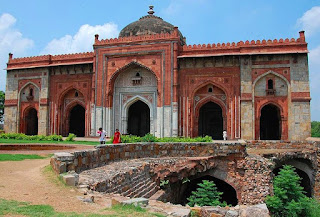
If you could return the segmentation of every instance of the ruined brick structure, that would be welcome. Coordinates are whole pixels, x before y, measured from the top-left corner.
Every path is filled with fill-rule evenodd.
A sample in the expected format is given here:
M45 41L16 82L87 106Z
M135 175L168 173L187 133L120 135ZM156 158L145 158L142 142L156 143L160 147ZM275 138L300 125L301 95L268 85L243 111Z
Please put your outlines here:
M155 15L152 6L147 15L125 27L116 39L100 39L96 34L92 52L85 53L15 58L10 53L7 69L7 80L5 106L5 132L20 132L28 134L59 134L66 135L71 132L81 136L95 136L98 128L103 127L110 137L117 128L124 134L144 135L149 132L157 137L194 136L210 135L215 139L222 139L222 131L227 130L228 139L263 139L302 140L310 136L310 97L307 49L307 44L302 30L298 39L261 40L232 43L193 45L187 45L182 33L175 27Z
M51 164L54 171L58 174L74 171L80 176L79 186L84 186L94 191L120 194L132 197L156 197L160 200L167 201L177 204L183 204L192 191L201 180L213 180L224 194L227 202L232 205L243 204L258 204L263 203L267 195L272 194L273 184L273 178L284 164L292 165L301 178L301 185L306 192L306 196L320 198L320 176L319 165L320 161L319 150L320 146L319 142L302 141L285 141L253 141L249 142L203 143L147 143L104 145L98 146L93 150L83 150L70 153L65 152L57 153L51 158ZM168 180L168 184L164 187L164 191L159 191L162 182ZM259 152L255 153L256 148Z

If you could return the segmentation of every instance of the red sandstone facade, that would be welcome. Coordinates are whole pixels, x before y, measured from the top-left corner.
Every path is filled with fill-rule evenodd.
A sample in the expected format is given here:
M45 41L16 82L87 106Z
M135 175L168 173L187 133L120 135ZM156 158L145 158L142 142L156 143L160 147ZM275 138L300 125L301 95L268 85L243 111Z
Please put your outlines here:
M262 40L219 44L187 45L177 27L167 23L149 11L148 15L131 24L140 27L140 32L132 32L130 28L124 28L118 39L101 39L96 34L92 52L75 54L51 55L21 58L14 58L10 53L7 70L7 81L5 107L5 131L32 134L59 134L66 135L71 132L81 136L95 136L99 127L105 128L110 137L117 128L123 133L141 135L149 132L159 137L178 136L187 136L191 137L209 135L216 139L221 139L223 130L227 131L228 139L286 139L301 140L310 136L310 97L307 54L307 44L302 30L298 39ZM159 29L149 28L148 22L157 22Z

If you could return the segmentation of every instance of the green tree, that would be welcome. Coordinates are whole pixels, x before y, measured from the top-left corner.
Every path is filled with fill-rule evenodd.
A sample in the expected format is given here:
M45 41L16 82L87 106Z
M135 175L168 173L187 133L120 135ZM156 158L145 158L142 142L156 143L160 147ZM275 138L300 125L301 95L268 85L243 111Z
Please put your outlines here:
M303 189L300 184L301 179L297 174L292 166L288 165L284 165L277 176L274 179L274 196L268 196L266 199L266 203L269 209L273 216L278 217L290 217L307 216L308 204L309 198L305 196Z
M311 124L311 136L314 137L320 137L320 122L316 121L312 121Z
M4 107L5 93L2 91L0 91L0 122L4 121L3 120L4 111Z
M227 206L227 204L225 201L221 202L221 196L223 193L218 191L216 186L214 182L213 181L203 180L203 182L198 184L199 188L198 187L196 191L191 192L191 196L186 200L190 201L188 203L189 206L196 206L194 205L201 206Z

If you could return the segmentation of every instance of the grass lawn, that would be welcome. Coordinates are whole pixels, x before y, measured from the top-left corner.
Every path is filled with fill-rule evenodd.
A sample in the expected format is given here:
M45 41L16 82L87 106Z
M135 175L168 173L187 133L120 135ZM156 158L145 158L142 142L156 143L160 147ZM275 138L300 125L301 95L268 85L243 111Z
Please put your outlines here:
M107 209L101 210L102 213L109 213L107 214L102 214L82 213L68 212L70 213L60 212L56 212L52 206L46 205L31 205L30 203L11 200L0 199L0 215L19 215L37 217L49 216L60 217L65 217L63 216L72 217L100 217L104 216L109 217L124 217L128 216L137 217L135 216L144 217L164 217L163 215L154 213L147 212L145 209L131 205L121 206L123 205L117 205Z
M46 157L32 154L28 155L30 154L0 154L0 161L21 161L27 159L44 159L48 157Z
M99 141L72 141L74 142L68 141L44 141L28 140L24 140L10 139L6 139L0 138L0 143L13 144L49 144L57 144L64 145L68 144L83 145L99 145Z

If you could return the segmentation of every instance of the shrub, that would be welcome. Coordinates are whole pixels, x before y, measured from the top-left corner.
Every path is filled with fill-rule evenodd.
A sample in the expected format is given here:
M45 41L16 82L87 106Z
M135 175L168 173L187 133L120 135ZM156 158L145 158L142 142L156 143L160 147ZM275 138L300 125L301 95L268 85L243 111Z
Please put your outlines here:
M75 134L71 133L69 133L68 137L64 140L67 141L74 141L74 138L77 136Z
M277 176L274 179L274 195L266 197L266 203L269 209L273 216L280 217L293 216L291 217L298 216L307 216L307 212L310 198L309 200L304 194L303 187L300 186L300 182L301 178L297 174L292 166L288 165L284 165Z
M121 142L124 143L131 143L142 142L142 141L141 137L136 136L132 135L121 135Z
M149 133L147 134L143 137L141 138L142 142L155 142L157 138L153 135Z
M198 184L199 188L198 187L196 191L191 192L191 196L186 200L190 201L188 203L189 206L196 206L194 205L201 206L221 206L223 207L228 205L225 201L221 202L221 196L223 193L218 191L216 186L214 182L213 181L203 180L203 182Z
M63 141L63 137L60 135L52 134L54 135L51 135L47 136L47 140L50 141Z

